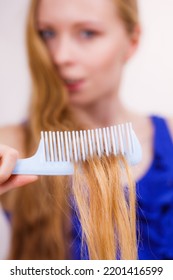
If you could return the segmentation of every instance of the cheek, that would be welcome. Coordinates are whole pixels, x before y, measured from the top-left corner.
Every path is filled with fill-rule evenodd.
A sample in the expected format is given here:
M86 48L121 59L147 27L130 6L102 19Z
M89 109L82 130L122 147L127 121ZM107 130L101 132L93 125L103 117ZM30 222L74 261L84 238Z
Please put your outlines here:
M91 70L91 74L93 74L93 78L95 76L100 76L105 75L105 77L114 75L118 74L121 70L125 62L125 45L123 46L119 44L111 44L104 46L104 45L97 48L97 51L93 57L89 61L91 62L90 66L89 66Z

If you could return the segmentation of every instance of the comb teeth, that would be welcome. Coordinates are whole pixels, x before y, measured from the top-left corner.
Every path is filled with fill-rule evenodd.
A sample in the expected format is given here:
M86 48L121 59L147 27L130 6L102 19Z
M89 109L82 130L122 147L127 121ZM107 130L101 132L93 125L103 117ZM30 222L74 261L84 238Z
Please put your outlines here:
M74 174L74 162L84 161L89 157L106 155L108 156L112 154L115 155L122 154L127 160L130 165L134 165L140 162L142 157L142 153L141 146L130 123L121 125L89 130L57 132L41 132L41 139L36 153L31 157L23 159L18 159L12 174L39 175L70 175Z
M133 154L135 152L134 141L134 134L131 123L127 123L121 125L95 129L87 130L74 131L56 132L46 132L41 131L41 139L43 140L45 156L45 160L49 162L63 161L72 162L85 161L87 157L92 157L97 154L100 158L104 154L108 156L112 154L115 155L121 154L124 156Z

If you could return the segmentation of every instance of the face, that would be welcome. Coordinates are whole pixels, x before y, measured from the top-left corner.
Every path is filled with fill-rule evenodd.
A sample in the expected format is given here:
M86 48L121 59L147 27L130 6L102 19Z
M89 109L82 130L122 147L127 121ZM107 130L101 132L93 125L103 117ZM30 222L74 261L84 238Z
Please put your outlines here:
M124 25L118 14L114 1L102 0L40 0L37 13L37 27L40 34L48 49L51 58L57 70L57 74L61 77L68 91L70 103L79 106L89 106L101 99L108 98L112 95L117 94L118 88L123 67L128 58L132 55L135 45L132 39L127 33Z

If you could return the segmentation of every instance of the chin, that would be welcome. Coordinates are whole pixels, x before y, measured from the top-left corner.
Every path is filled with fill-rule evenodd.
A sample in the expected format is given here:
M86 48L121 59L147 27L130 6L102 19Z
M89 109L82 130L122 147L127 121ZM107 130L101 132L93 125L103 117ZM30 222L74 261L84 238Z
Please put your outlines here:
M69 103L74 106L85 107L86 106L88 106L92 103L88 100L84 100L81 98L69 98Z

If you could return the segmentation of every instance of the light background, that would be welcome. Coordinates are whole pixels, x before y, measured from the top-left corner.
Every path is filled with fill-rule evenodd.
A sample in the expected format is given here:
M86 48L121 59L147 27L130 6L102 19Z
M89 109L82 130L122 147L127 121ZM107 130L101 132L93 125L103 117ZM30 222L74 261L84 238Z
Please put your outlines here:
M139 4L142 27L142 34L141 43L137 53L133 59L127 65L121 89L121 95L125 103L134 110L148 114L157 114L169 116L173 116L173 15L173 0L139 0ZM27 62L25 44L25 27L27 8L30 0L0 0L0 125L12 124L19 123L27 117L27 106L30 95L30 80Z

